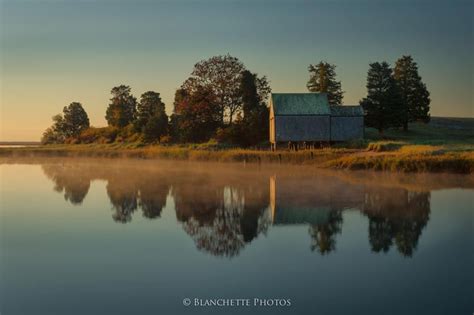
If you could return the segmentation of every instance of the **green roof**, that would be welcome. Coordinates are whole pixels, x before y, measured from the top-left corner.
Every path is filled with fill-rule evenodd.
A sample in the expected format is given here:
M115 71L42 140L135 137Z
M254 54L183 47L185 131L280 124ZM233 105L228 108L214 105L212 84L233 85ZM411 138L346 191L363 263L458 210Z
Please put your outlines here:
M290 207L277 207L275 211L275 215L274 219L273 224L277 225L282 224L327 224L329 220L330 214L332 210L328 207L317 207L313 208L303 207Z
M361 106L353 106L335 105L331 105L330 108L331 116L363 116L364 112Z
M330 111L327 96L325 93L272 93L271 97L274 113L276 115L329 115Z

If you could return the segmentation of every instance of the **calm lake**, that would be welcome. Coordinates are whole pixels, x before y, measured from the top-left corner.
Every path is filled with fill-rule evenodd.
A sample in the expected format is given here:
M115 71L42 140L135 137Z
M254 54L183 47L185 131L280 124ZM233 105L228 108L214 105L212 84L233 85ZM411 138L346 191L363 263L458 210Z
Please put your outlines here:
M364 172L331 172L305 167L151 161L64 159L38 159L0 160L1 193L0 268L0 311L1 315L61 314L346 314L472 314L474 310L473 235L473 176L449 175L410 175ZM197 306L195 300L226 299L250 299L250 306ZM290 300L290 305L269 306L271 299ZM185 298L191 299L191 306L182 305Z

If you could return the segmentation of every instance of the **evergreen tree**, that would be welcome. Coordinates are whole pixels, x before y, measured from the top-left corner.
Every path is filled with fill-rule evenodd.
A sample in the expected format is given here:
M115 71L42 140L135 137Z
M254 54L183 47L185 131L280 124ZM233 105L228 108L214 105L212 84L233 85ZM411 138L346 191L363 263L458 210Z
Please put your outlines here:
M240 94L242 95L243 119L240 123L242 124L241 128L237 128L241 133L237 138L239 139L238 143L241 145L253 145L262 142L268 137L269 119L269 111L267 107L258 92L258 76L246 70L242 74L240 86Z
M310 74L310 78L307 84L307 89L311 92L327 93L328 100L331 105L341 105L342 103L344 93L341 87L341 82L336 80L336 74L335 70L336 66L323 61L322 61L317 64L308 66L308 70Z
M252 111L256 109L260 105L260 101L259 96L257 90L256 80L257 76L246 69L241 75L240 88L240 93L242 97L242 107L243 111L244 119L250 117Z
M430 111L430 95L418 72L418 66L411 56L403 56L397 60L394 70L394 77L398 84L402 100L402 117L401 115L404 131L408 130L408 122L417 121L429 122L430 118L429 109Z
M151 117L155 116L159 112L159 116L166 117L165 105L162 101L159 93L153 91L149 91L142 94L140 101L137 106L136 118L134 122L135 129L140 132L143 132L143 129L147 124Z
M112 96L111 101L107 109L106 114L106 119L109 126L112 126L122 128L133 122L136 112L136 99L131 93L131 89L129 86L121 85L117 87L114 87L111 91Z
M390 127L399 127L401 124L401 110L402 102L399 90L395 80L392 74L392 70L388 63L384 62L380 63L376 62L370 64L367 79L367 85L368 95L360 102L364 109L365 113L365 122L366 126L375 128L382 134L384 130Z

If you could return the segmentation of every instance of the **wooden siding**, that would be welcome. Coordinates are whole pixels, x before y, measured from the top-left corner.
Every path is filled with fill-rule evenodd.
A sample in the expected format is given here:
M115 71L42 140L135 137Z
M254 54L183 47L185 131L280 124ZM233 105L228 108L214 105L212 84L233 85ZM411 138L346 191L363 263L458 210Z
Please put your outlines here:
M357 139L362 139L364 135L364 118L361 116L354 117L331 117L331 124L330 122L331 130L331 141L345 141Z
M269 126L269 130L270 136L269 134L270 143L275 143L275 127L274 112L272 100L270 100L270 105Z
M291 115L287 116L274 116L274 125L275 141L279 142L294 141L330 141L330 119L328 115L317 116L313 115L303 116L294 116Z

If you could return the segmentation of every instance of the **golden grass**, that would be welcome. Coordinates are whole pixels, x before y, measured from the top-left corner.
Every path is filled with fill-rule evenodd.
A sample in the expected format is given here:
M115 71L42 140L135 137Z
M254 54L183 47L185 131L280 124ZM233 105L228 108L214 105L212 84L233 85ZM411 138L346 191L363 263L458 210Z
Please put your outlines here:
M323 168L358 169L410 172L446 172L471 174L474 169L474 129L468 126L474 125L473 121L465 119L462 125L454 119L442 118L433 118L433 124L412 123L408 132L397 130L387 130L383 137L370 128L366 129L366 139L337 144L331 148L312 150L303 150L296 152L243 149L226 147L213 141L200 144L170 145L152 145L146 146L138 142L117 142L109 144L93 143L89 144L53 145L35 147L13 148L0 148L0 157L23 157L27 156L52 157L96 157L119 158L159 159L226 162L261 163L308 164ZM451 128L444 128L451 125Z
M94 157L117 158L159 159L225 162L263 163L301 164L308 164L324 168L350 169L352 170L365 169L389 171L416 172L433 172L472 173L474 169L474 151L452 151L442 146L418 145L405 145L401 144L396 150L391 142L375 142L366 149L327 148L318 150L282 151L273 152L268 150L231 149L203 149L192 146L142 146L134 144L116 144L59 145L19 148L0 148L0 156L13 157L37 156L42 157Z

